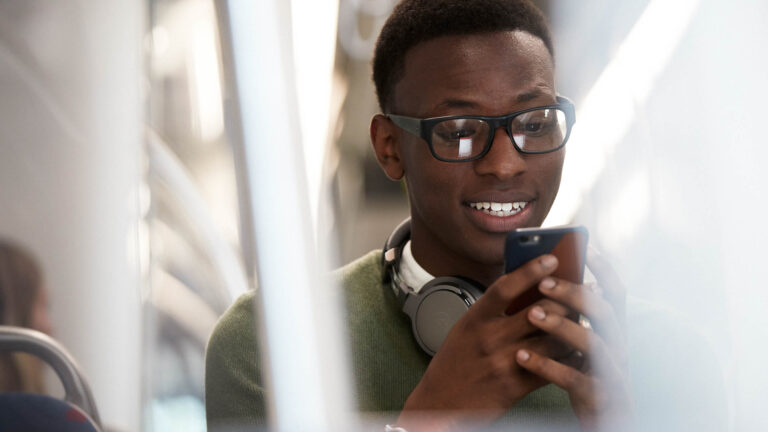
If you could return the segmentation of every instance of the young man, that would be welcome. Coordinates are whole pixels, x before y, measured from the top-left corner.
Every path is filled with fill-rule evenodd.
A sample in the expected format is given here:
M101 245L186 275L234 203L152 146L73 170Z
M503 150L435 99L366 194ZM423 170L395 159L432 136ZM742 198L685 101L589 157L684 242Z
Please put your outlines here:
M599 414L626 414L629 407L622 339L618 331L619 317L612 306L585 288L547 277L558 264L551 256L534 261L519 271L503 276L505 232L520 227L541 226L557 194L564 157L563 143L571 124L563 124L564 130L539 131L547 114L564 123L570 120L544 109L527 118L532 108L558 105L550 37L543 17L529 4L522 2L407 2L400 5L382 31L374 60L374 78L383 114L372 120L371 137L378 161L390 179L405 179L411 208L410 247L413 263L433 276L462 275L489 287L483 296L455 326L405 404L398 424L410 425L409 411L443 411L438 421L453 421L444 411L482 411L485 418L496 419L542 385L551 382L566 390L576 415L583 425L592 425ZM600 347L607 378L585 373L552 360L562 349L549 338L531 337L538 328L584 352L591 352L590 343ZM398 126L389 113L424 119L451 116L489 116L503 120L489 128L490 121L451 120L429 125L428 141ZM537 283L549 300L510 317L503 314L513 299ZM564 317L569 309L585 314L609 335L593 333ZM471 138L475 147L464 153L448 134ZM550 135L549 147L527 149L526 145L543 133ZM419 9L430 18L416 21L412 9ZM554 394L539 403L557 405ZM490 202L491 209L478 207ZM586 310L587 303L597 310Z
M510 425L580 425L583 430L596 430L600 424L616 426L633 415L624 331L624 294L614 274L596 257L589 266L597 276L600 289L574 284L550 276L559 265L553 256L543 256L506 275L503 270L505 233L515 228L540 226L549 211L559 187L567 137L573 123L572 106L558 96L554 81L554 64L550 34L542 14L526 0L405 0L396 7L378 39L372 68L382 114L373 117L370 129L372 144L381 167L392 180L405 180L410 204L410 231L392 237L385 251L373 251L338 271L345 292L348 325L359 407L362 411L395 412L393 423L409 431L462 429L467 421L482 425L500 421ZM206 398L209 427L228 422L259 422L264 416L263 390L260 384L251 302L254 296L246 295L223 317L210 341L207 357ZM433 358L416 339L393 278L413 296L435 277L460 276L486 287L484 293L451 328ZM510 316L506 312L508 305L528 289L538 289L545 298ZM580 325L565 316L576 312L590 319L592 330Z

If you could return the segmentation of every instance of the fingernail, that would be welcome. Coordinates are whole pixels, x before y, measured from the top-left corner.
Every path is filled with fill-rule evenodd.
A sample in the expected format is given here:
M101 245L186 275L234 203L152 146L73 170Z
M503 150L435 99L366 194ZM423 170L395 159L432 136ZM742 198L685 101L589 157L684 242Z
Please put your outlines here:
M531 358L531 354L528 351L524 350L519 350L517 353L517 359L523 362L528 361L529 358Z
M544 278L540 283L541 288L546 290L550 290L555 287L556 283L553 278Z
M556 266L558 261L557 262L557 258L552 255L546 255L541 258L541 264L546 268L551 268Z
M527 361L530 357L530 355L527 351L523 350L519 350L517 353L517 359L522 362L523 362Z
M535 318L539 320L543 320L546 316L546 312L540 307L538 306L534 306L531 311L531 315Z

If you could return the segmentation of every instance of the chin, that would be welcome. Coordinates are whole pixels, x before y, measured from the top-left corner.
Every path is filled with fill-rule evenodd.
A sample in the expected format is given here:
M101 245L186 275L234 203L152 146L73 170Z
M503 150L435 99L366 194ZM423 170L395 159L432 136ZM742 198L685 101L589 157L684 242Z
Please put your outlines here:
M496 266L503 265L505 261L504 250L504 236L500 242L494 242L486 247L473 248L473 250L467 251L467 256L472 257L472 260L480 264L491 266Z

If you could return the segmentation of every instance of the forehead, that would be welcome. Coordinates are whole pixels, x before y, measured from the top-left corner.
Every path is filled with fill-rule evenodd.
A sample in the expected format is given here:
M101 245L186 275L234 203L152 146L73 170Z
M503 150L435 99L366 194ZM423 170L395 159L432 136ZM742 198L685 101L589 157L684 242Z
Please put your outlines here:
M519 106L521 102L535 99L555 100L553 61L542 39L522 31L506 31L482 34L446 36L430 40L416 45L406 53L403 76L395 87L394 108L404 114L422 117L449 114L451 112L441 112L445 101L464 102L467 108L483 111L487 115L507 113Z

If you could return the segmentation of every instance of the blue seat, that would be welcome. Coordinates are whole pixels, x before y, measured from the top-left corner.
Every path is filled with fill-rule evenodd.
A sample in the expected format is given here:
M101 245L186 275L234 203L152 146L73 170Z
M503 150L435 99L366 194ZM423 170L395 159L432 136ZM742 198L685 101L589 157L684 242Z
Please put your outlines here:
M52 431L67 432L100 432L93 420L81 409L70 402L43 395L27 393L0 393L0 432L48 432Z
M45 334L30 329L8 326L0 326L0 351L17 352L25 352L36 356L51 366L63 384L65 395L64 400L45 395L25 393L0 393L0 432L101 432L100 419L88 385L73 358L60 344Z

